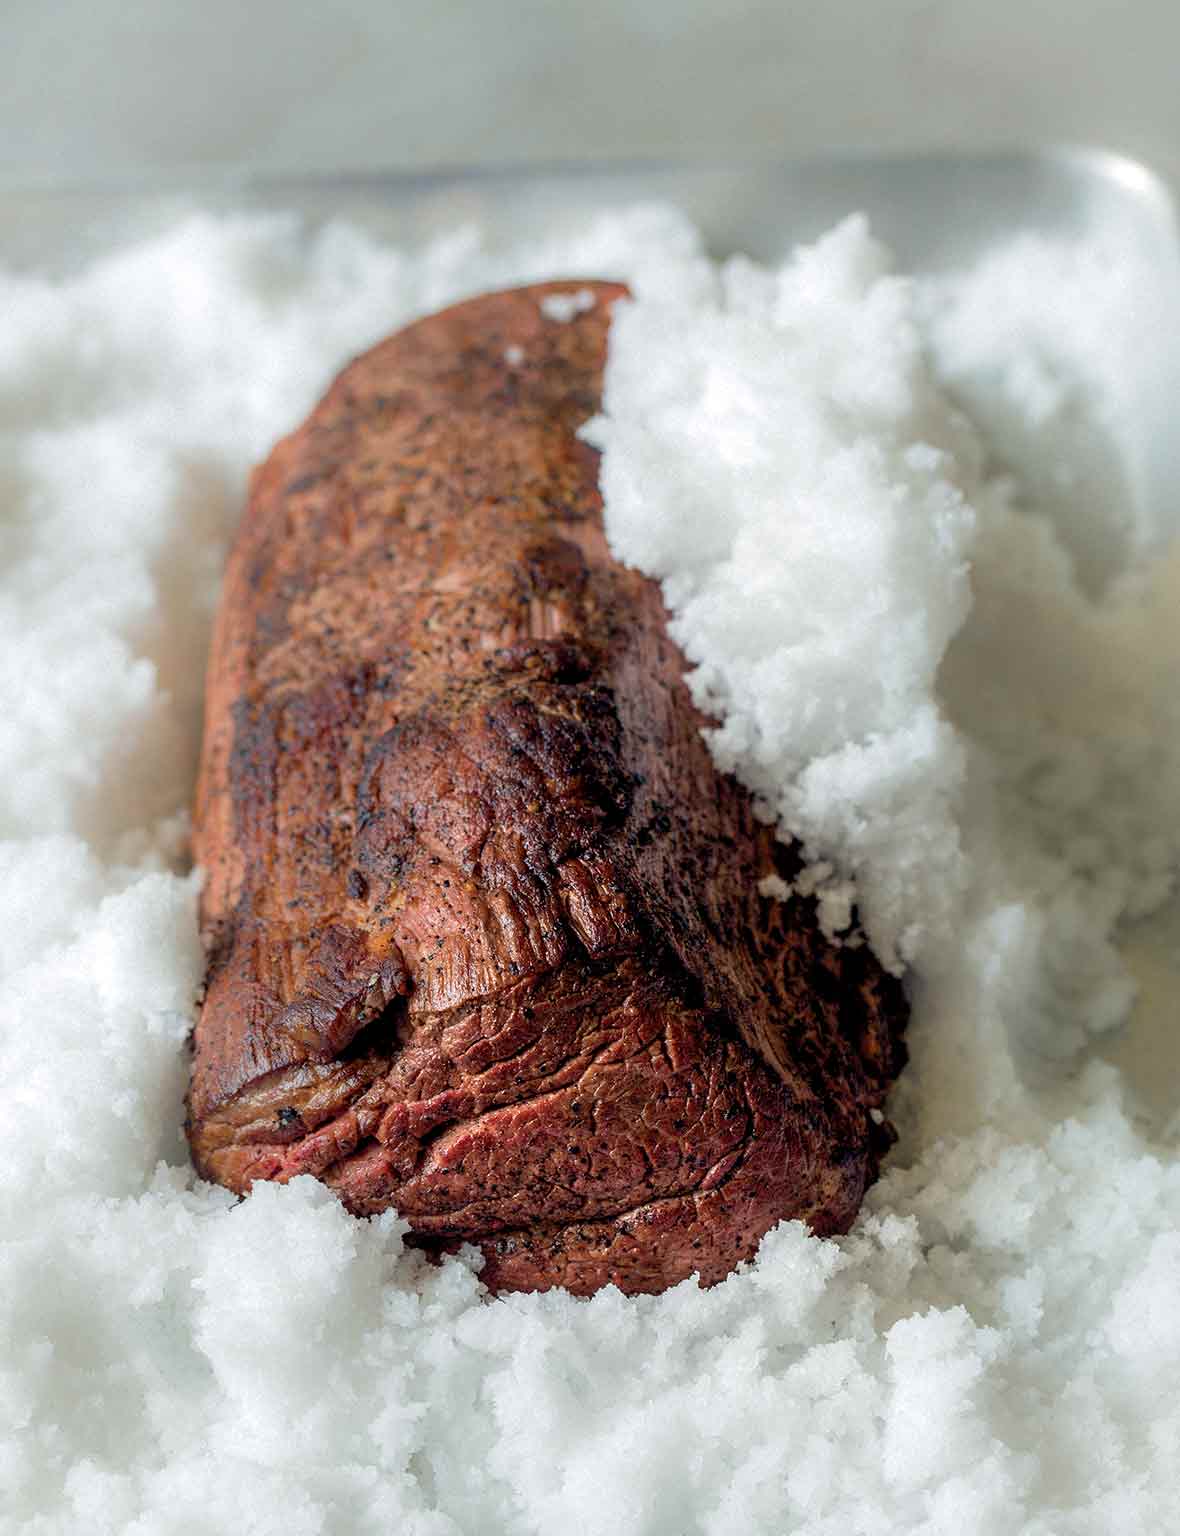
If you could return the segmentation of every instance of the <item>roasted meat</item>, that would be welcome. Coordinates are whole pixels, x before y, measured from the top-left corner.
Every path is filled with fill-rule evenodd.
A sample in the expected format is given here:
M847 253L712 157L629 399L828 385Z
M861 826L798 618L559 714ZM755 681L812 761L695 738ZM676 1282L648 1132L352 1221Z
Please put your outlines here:
M232 1189L313 1173L360 1216L395 1207L430 1250L477 1244L492 1288L657 1291L696 1272L706 1284L723 1278L780 1218L801 1218L822 1235L847 1229L890 1135L879 1108L903 1057L904 994L867 950L826 941L810 900L760 897L762 876L795 874L799 859L756 814L750 795L713 766L656 585L613 559L603 536L596 454L577 434L599 405L610 308L625 293L618 285L554 283L481 297L409 326L353 363L257 473L228 571L213 645L194 843L207 875L201 914L208 980L194 1040L188 1130L197 1169ZM595 301L566 322L540 300L584 288Z

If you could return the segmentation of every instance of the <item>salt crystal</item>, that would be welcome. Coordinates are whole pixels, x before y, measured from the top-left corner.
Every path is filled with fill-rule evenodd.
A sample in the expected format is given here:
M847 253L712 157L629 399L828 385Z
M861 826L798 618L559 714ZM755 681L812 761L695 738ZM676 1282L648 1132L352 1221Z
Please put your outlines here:
M589 288L581 288L572 293L553 293L545 295L540 301L541 312L548 318L561 323L567 323L572 320L579 314L587 312L595 306L595 295Z

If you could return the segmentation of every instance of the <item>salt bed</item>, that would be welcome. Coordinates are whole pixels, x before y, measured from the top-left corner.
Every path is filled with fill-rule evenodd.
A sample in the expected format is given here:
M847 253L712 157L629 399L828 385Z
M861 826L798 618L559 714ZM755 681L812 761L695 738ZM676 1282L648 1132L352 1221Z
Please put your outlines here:
M33 1532L379 1533L953 1533L1159 1533L1173 1524L1180 1481L1180 1151L1092 1042L1126 1020L1134 992L1113 937L1167 900L1180 852L1180 563L1142 494L1142 365L1167 343L1146 275L1126 252L1022 237L938 284L906 281L856 218L775 269L707 262L692 227L674 211L640 207L524 250L490 249L470 230L409 254L342 226L307 235L285 217L193 218L64 282L0 278L0 680L0 1012L3 1018L1 1479L4 1529ZM912 1062L891 1102L902 1138L849 1237L821 1243L790 1222L770 1233L755 1264L707 1293L688 1283L659 1298L486 1297L469 1259L431 1268L404 1247L398 1218L354 1222L310 1179L234 1200L193 1178L181 1134L187 1034L200 967L185 843L208 624L249 466L308 409L339 362L392 327L461 293L549 273L629 277L639 298L615 322L600 443L610 536L620 555L662 578L698 698L719 716L714 749L805 842L826 922L845 936L854 898L870 940L913 989Z

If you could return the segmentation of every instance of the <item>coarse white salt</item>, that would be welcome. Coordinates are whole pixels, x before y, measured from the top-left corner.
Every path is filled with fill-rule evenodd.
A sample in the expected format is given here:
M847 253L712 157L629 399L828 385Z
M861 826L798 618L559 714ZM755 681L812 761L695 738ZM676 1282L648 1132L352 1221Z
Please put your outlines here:
M524 363L526 354L523 347L513 343L504 350L504 358L510 367L516 368Z
M719 766L735 772L834 879L817 882L827 931L847 928L855 879L869 936L884 962L896 969L953 930L965 883L958 815L966 771L966 755L935 694L937 669L970 608L968 569L978 515L971 504L981 452L968 427L938 388L926 359L913 285L891 274L862 220L851 219L775 274L738 259L725 265L713 300L646 297L619 306L613 325L603 413L586 434L602 448L607 532L618 555L662 580L675 636L695 668L689 680L698 706L719 719L710 743Z
M1180 559L1141 505L1133 363L1162 377L1168 330L1141 326L1151 275L1097 245L1021 241L936 286L900 278L859 220L774 268L709 263L690 224L673 211L639 207L518 248L489 247L470 229L411 253L339 225L307 237L291 219L193 219L59 283L0 275L0 1082L0 1340L0 1465L7 1530L169 1533L551 1533L651 1536L912 1531L998 1536L1166 1531L1179 1498L1180 1154L1147 1126L1118 1071L1083 1048L1126 1018L1133 991L1115 942L1122 924L1157 909L1173 887L1180 834ZM470 1252L433 1269L405 1246L398 1217L356 1222L313 1180L262 1186L242 1203L192 1177L181 1133L188 1029L201 967L182 816L191 796L208 625L250 466L306 412L341 362L394 326L466 293L568 272L628 281L636 297L616 312L600 440L609 533L621 555L660 577L702 701L718 716L712 744L810 856L800 876L763 892L784 901L815 891L843 935L853 913L912 988L911 1061L889 1105L901 1136L851 1235L821 1242L790 1222L768 1234L756 1263L706 1293L687 1283L658 1298L483 1295Z

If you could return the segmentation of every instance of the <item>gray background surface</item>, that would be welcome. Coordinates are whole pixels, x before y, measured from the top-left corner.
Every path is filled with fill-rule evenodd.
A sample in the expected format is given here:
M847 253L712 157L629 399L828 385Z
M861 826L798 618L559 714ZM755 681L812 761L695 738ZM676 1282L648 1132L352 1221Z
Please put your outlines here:
M267 170L422 165L644 155L772 156L836 149L972 146L1070 140L1121 148L1180 180L1180 0L696 0L433 0L86 0L0 0L0 178L13 182L121 177L191 165L249 165Z

